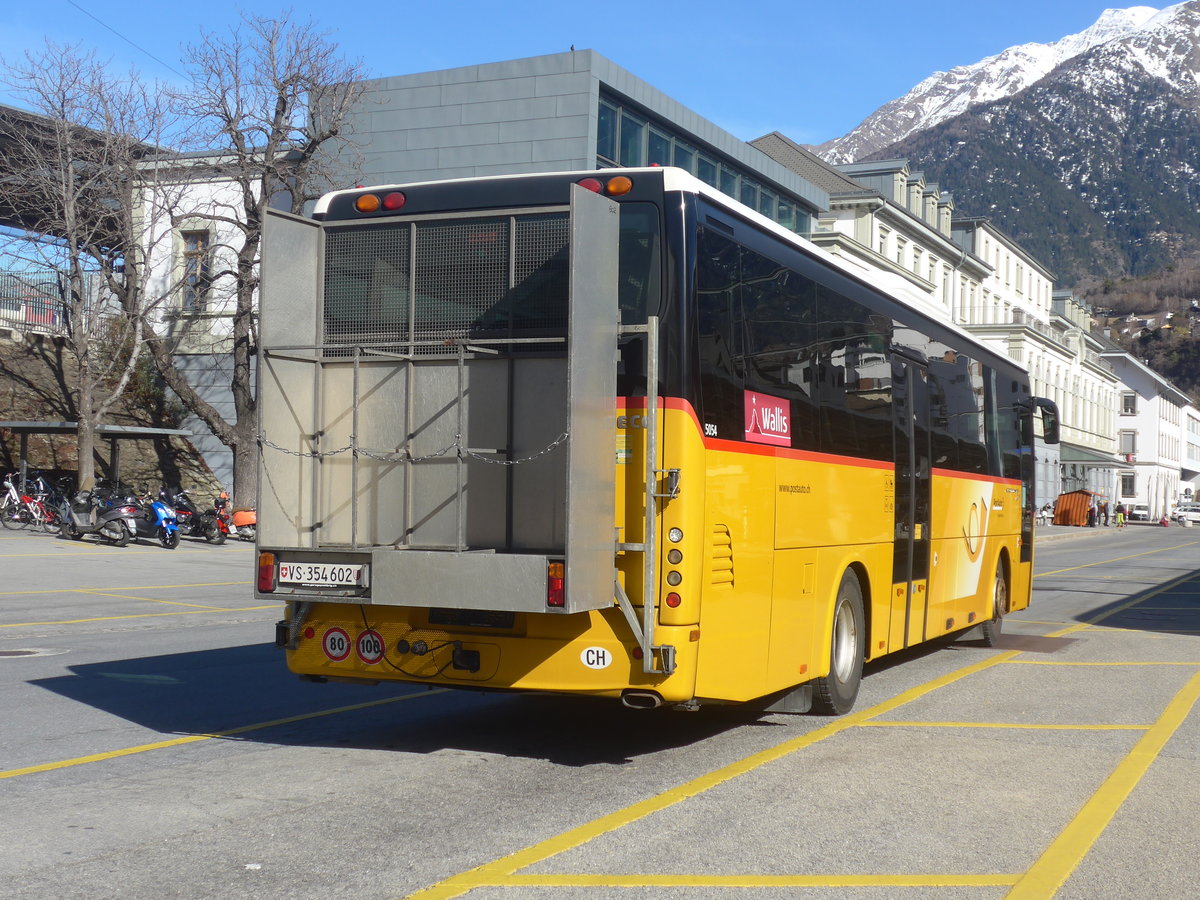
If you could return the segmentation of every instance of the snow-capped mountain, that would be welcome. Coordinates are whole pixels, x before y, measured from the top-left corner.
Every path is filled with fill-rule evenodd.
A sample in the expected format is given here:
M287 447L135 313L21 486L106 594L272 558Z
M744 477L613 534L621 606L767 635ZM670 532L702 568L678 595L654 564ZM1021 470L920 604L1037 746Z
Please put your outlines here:
M1092 26L1081 32L1048 44L1030 43L1013 47L971 65L961 66L931 75L902 97L889 102L873 113L848 134L814 148L818 155L835 164L859 160L879 149L964 112L971 106L1009 97L1040 80L1061 64L1097 46L1122 38L1153 25L1160 11L1150 7L1139 6L1126 9L1107 9Z
M1200 27L1200 0L1189 0L1147 17L1142 13L1123 20L1139 24L1071 56L1019 91L983 102L889 144L877 143L867 158L902 158L953 194L957 215L988 216L1051 269L1063 286L1160 270L1186 258L1200 258ZM1101 19L1118 28L1119 17L1106 13Z

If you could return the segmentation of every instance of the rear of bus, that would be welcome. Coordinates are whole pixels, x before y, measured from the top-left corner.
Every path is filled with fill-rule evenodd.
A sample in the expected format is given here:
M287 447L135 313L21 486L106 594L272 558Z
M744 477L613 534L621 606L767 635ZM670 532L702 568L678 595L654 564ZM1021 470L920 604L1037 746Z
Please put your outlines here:
M698 535L703 523L702 492L678 491L678 468L663 467L664 447L679 441L702 453L696 420L658 396L667 368L660 360L659 317L669 314L674 257L664 239L663 169L614 173L533 175L345 191L322 198L313 220L272 213L264 238L259 382L261 422L257 596L287 603L276 634L293 671L315 679L396 680L469 688L556 691L623 698L631 707L690 701L694 693L698 614L699 552L682 557L683 535Z

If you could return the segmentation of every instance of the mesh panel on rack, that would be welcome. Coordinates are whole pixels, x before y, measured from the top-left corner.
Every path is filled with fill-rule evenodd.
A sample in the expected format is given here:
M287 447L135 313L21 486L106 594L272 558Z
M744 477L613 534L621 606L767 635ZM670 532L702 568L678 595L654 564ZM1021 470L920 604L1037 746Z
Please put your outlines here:
M445 341L465 338L534 337L565 334L567 314L569 221L566 212L507 217L461 218L329 230L327 234L324 319L326 344L389 346L397 350L429 355L452 352Z
M369 228L335 229L327 233L324 296L325 342L354 344L405 340L408 336L410 244L410 227L407 223Z

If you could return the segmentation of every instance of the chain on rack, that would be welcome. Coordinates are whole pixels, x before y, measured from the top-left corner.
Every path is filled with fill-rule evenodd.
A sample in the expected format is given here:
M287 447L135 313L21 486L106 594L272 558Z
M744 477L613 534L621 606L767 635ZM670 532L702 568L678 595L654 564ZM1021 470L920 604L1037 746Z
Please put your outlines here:
M407 451L399 451L392 453L380 453L359 449L358 455L385 462L402 462L417 463L442 458L453 450L458 459L468 458L488 464L504 466L513 466L534 461L550 453L569 439L569 433L563 432L546 447L528 456L512 460L492 458L470 449L463 444L461 435L456 435L453 444L425 456L414 456ZM258 435L258 444L284 454L296 457L318 459L334 456L354 450L353 444L330 451L311 452L294 450L277 445L264 436Z

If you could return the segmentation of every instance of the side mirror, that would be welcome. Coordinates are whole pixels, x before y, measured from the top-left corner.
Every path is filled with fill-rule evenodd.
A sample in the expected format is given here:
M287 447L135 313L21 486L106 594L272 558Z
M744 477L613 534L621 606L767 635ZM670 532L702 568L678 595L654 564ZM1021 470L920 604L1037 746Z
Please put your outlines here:
M1044 444L1058 444L1060 440L1060 415L1057 406L1053 401L1035 396L1032 400L1031 413L1040 409L1042 418Z

